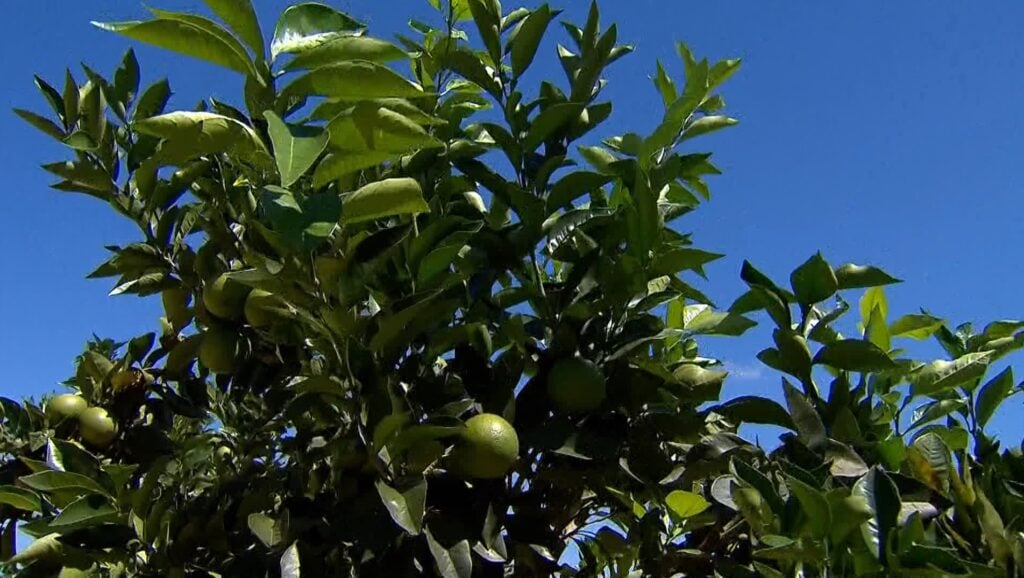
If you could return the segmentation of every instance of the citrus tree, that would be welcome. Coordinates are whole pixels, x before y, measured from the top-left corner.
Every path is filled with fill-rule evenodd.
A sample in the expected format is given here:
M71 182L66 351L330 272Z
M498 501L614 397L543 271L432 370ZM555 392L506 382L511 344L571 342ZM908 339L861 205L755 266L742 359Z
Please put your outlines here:
M46 165L59 190L91 195L139 227L139 242L115 247L91 277L115 279L112 295L160 296L165 310L157 331L123 341L89 340L63 393L38 402L0 399L0 523L4 571L19 576L736 576L1014 576L1024 569L1024 461L1018 448L1006 450L984 429L999 405L1021 390L1008 367L989 379L988 367L1024 344L1024 321L997 321L977 332L924 313L890 318L882 287L898 281L878 268L849 264L833 268L819 253L797 268L783 287L747 263L740 274L751 290L722 310L688 281L721 255L698 248L676 224L710 197L706 177L720 173L693 139L733 125L718 89L739 67L739 61L698 59L680 43L681 66L656 66L652 77L665 109L653 133L604 134L612 103L602 99L605 69L630 51L592 5L583 26L564 21L556 56L566 78L522 81L560 14L549 5L505 11L497 0L435 0L436 24L417 22L394 42L376 38L355 18L317 2L286 7L268 43L248 1L204 0L216 18L152 9L152 20L99 24L107 30L221 66L245 77L244 92L234 104L209 98L190 110L170 110L167 80L144 86L132 51L109 79L87 67L80 82L69 72L61 90L35 79L52 113L15 112L69 148L68 160ZM719 400L726 372L698 349L704 335L740 336L758 316L777 328L759 360L782 374L781 403L756 396ZM771 424L788 432L768 450L738 435L743 424ZM910 360L898 341L934 339L942 348L940 359ZM860 291L858 326L843 326L851 290ZM33 540L18 552L19 531Z

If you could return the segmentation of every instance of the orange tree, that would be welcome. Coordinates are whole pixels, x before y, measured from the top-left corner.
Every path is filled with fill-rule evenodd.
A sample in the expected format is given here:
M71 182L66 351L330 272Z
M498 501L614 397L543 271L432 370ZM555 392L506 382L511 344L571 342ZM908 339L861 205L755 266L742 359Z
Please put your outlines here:
M1024 344L1024 322L998 321L976 332L924 313L890 319L882 287L898 281L877 268L808 259L783 287L745 263L741 276L751 289L725 311L683 279L720 256L699 248L673 225L710 197L705 178L720 172L692 139L734 125L717 90L739 67L738 60L707 61L678 46L685 76L675 82L659 63L653 76L665 113L652 134L601 134L613 104L602 99L604 69L629 52L593 5L583 26L561 21L566 37L556 53L566 78L520 82L560 12L548 6L504 11L497 0L453 0L438 6L438 26L418 22L394 43L369 36L364 23L320 3L293 4L282 13L269 44L248 1L204 1L218 19L154 9L149 21L100 24L101 28L225 67L245 77L245 92L236 104L210 99L192 110L167 111L170 87L164 80L141 90L139 66L131 50L110 79L86 67L82 85L69 74L61 91L37 78L52 114L16 113L69 148L69 159L43 167L60 178L55 188L94 196L139 227L139 242L116 248L91 277L116 278L113 293L163 297L159 330L124 341L89 341L63 394L37 403L0 399L0 524L5 572L20 576L723 576L1007 576L1024 569L1024 462L1018 449L1005 450L984 429L999 405L1019 390L1009 368L988 379L988 366ZM759 360L782 373L784 404L754 396L718 401L726 373L698 350L701 335L741 335L762 315L777 329ZM742 423L772 424L788 431L770 453L737 435ZM935 338L944 350L940 360L910 360L897 340ZM840 332L847 290L863 289L858 329ZM18 531L35 539L15 552Z

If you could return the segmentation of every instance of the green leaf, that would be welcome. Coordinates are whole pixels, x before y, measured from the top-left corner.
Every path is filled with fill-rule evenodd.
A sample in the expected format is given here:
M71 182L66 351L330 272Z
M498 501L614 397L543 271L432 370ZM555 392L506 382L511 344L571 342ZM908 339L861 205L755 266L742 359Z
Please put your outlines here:
M468 540L461 540L450 548L446 548L438 542L430 531L426 529L425 533L430 551L435 561L437 572L443 578L468 578L472 577L473 564L470 546Z
M428 96L420 87L383 65L366 61L345 61L318 68L300 77L284 88L279 98L286 100L314 95L353 101L380 98L416 98Z
M317 188L325 186L330 182L357 171L376 166L401 154L388 151L373 151L355 152L343 151L329 154L317 165L313 180L313 186Z
M887 352L891 350L891 337L881 308L876 306L872 310L864 332L865 339L875 345L883 351Z
M92 22L98 28L124 35L132 39L213 63L244 74L254 76L258 74L251 60L243 54L239 54L238 49L227 38L231 37L225 30L223 35L219 35L207 28L201 27L194 21L168 18L159 18L154 20L110 23Z
M417 535L422 531L423 517L425 512L427 485L425 480L403 492L389 486L379 479L375 485L382 501L395 523L410 535Z
M803 304L810 305L826 300L838 290L838 283L836 276L831 267L821 254L817 253L794 271L791 276L791 284L798 301Z
M34 492L10 485L4 485L0 487L0 504L8 505L18 509L30 512L42 512L41 498Z
M684 270L694 270L702 274L703 266L724 257L724 255L696 249L686 248L676 248L665 251L656 257L652 265L652 275L656 276L667 275L673 275Z
M859 303L860 318L861 327L865 328L869 325L873 311L877 309L879 311L882 323L886 321L888 314L888 305L884 290L880 287L874 287L867 290L862 297Z
M327 146L329 139L329 134L321 127L288 125L281 118L271 111L263 113L268 123L268 132L272 142L276 161L281 178L281 186L289 187L307 172Z
M342 216L341 220L342 224L353 224L390 216L431 212L424 199L420 185L414 178L392 178L369 184L347 195L343 200Z
M672 492L665 498L665 502L671 512L676 515L679 519L685 520L698 515L708 509L712 505L702 496L692 492L677 490Z
M165 163L179 165L189 160L211 153L229 153L260 164L270 161L270 154L263 142L252 128L234 119L213 113L179 111L143 119L133 123L133 128L140 133L165 139L155 157Z
M404 59L408 58L408 53L392 43L371 37L355 36L340 37L299 54L283 68L288 71L303 69L312 69L345 61L359 60L380 63Z
M532 11L512 32L508 41L508 48L514 78L520 77L532 63L544 34L556 13L551 10L548 4L544 4Z
M281 578L300 578L301 574L301 564L298 547L298 542L296 541L284 551L279 561L280 573Z
M967 404L965 400L957 399L949 399L945 400L939 400L927 403L918 408L914 411L913 420L908 430L909 431L919 426L929 423L966 407Z
M455 22L459 22L469 20L472 16L470 8L470 0L427 0L429 4L437 10L441 11L446 18L450 7L451 13Z
M981 378L987 370L993 352L968 353L954 361L936 360L917 369L909 376L912 385L911 393L916 396L922 395L929 396L938 394Z
M662 97L663 103L667 110L670 105L678 98L675 85L673 81L666 72L659 59L656 63L656 74L653 80L657 89Z
M795 496L801 507L802 512L807 520L807 528L811 535L817 538L823 538L829 534L832 523L831 509L825 495L809 485L792 476L786 475L786 481L792 495Z
M923 340L932 336L943 325L944 320L925 314L910 314L899 318L890 326L890 333L892 337L906 337L917 340Z
M775 425L795 431L796 427L788 411L775 401L765 398L753 396L741 396L720 405L712 407L709 411L723 415L735 424L751 423L771 425Z
M547 198L547 213L551 214L560 209L570 207L573 202L584 193L597 191L612 180L612 176L586 171L579 171L568 174L552 186Z
M296 53L314 48L339 37L359 35L366 27L348 15L324 4L311 2L290 6L283 12L276 25L271 47L271 55L273 60L282 53Z
M827 345L818 352L814 359L814 364L820 364L843 370L861 372L870 372L883 371L895 367L894 363L887 353L871 342L851 339L837 341Z
M832 525L829 531L829 537L834 544L841 544L855 530L872 518L870 507L866 500L860 496L844 495L846 491L833 490L826 495L832 515Z
M975 406L975 413L978 424L983 427L987 424L998 408L1011 394L1014 384L1014 379L1012 367L1008 367L999 374L993 378L980 389Z
M584 104L572 103L561 103L550 106L539 114L532 122L522 145L525 152L529 153L535 151L540 145L574 120L578 118L584 108Z
M907 462L909 471L919 480L937 492L944 495L949 492L950 484L950 451L941 437L935 433L928 432L918 437L907 450Z
M716 116L705 116L693 122L684 130L682 138L684 140L711 133L738 124L736 119L725 116Z
M262 31L257 16L250 0L204 0L205 4L239 36L255 53L259 58L263 58L265 51Z
M49 493L60 491L77 491L83 493L91 493L105 495L109 495L106 489L92 479L80 474L58 471L45 471L18 478L20 484L37 491Z
M902 282L902 280L892 277L880 269L870 266L863 266L850 263L842 266L836 270L836 275L840 289L866 288L883 286Z
M871 553L885 565L887 560L889 535L896 529L898 517L901 507L901 501L897 488L889 476L882 470L876 467L854 484L853 495L866 499L873 516L861 526L862 536Z
M44 133L59 141L63 142L65 135L64 130L55 123L48 119L31 111L15 108L14 113L34 127Z
M260 513L253 513L248 516L247 521L248 526L253 535L267 548L275 548L283 541L283 527L277 520L267 515Z
M97 495L87 495L76 500L63 509L59 515L50 522L50 527L61 532L90 527L111 522L117 519L117 511L106 497Z
M824 448L828 441L825 427L820 417L814 407L803 394L783 378L783 386L785 398L796 429L806 446L814 450Z
M171 93L170 85L165 78L149 86L143 93L137 103L132 115L132 120L136 121L162 114L169 100Z

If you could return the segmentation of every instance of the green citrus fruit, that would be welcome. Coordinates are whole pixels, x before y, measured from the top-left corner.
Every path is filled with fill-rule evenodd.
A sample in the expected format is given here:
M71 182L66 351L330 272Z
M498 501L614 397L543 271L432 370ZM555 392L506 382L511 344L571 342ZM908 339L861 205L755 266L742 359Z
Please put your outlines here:
M251 291L246 299L244 307L244 316L248 323L253 327L262 328L272 325L277 319L277 314L270 308L279 306L280 302L272 293L261 289L255 289Z
M557 362L550 371L547 378L547 391L549 398L555 407L566 412L590 412L598 408L606 398L606 383L604 375L599 367L590 361L579 358L569 358Z
M92 574L84 570L78 568L64 567L60 572L56 578L87 578L93 575Z
M92 407L83 411L79 416L79 432L83 440L96 448L103 449L110 446L117 434L116 424L105 409L98 407Z
M242 357L241 353L242 344L238 334L227 329L214 328L204 333L199 350L199 361L210 371L217 374L228 374L234 371L238 362Z
M163 291L161 295L166 317L171 324L177 328L183 327L191 316L188 305L192 295L182 287L173 287Z
M231 320L238 319L243 315L245 304L250 288L229 278L226 274L220 276L205 286L202 297L206 310L218 317Z
M48 402L46 406L46 414L51 422L57 422L69 418L77 418L84 410L88 408L88 403L82 396L75 394L62 394L55 397Z
M519 448L519 440L514 427L501 417L493 414L480 414L469 419L463 432L452 453L452 468L455 473L469 478L484 479L502 479L512 467L518 458Z

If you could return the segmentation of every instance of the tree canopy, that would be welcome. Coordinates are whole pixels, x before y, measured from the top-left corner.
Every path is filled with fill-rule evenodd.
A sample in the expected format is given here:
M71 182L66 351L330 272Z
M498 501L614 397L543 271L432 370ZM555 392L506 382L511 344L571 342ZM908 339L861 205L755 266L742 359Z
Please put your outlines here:
M985 429L1000 404L1024 388L1000 359L1024 346L1024 321L953 325L927 312L890 316L884 288L900 281L876 266L831 263L815 253L780 284L745 261L740 276L750 289L726 308L694 286L719 254L700 248L681 226L711 197L708 180L721 172L695 138L734 126L720 90L741 62L701 58L679 43L679 63L655 64L651 78L665 106L651 134L601 132L614 104L602 98L606 69L631 52L593 4L584 23L562 21L557 7L503 9L498 0L435 0L436 22L411 21L409 33L390 40L374 37L363 22L321 3L290 4L268 40L249 1L203 0L213 17L153 9L151 20L96 24L106 30L222 67L246 79L237 103L208 98L192 109L168 110L172 88L166 79L146 85L131 49L112 75L68 73L61 88L35 79L50 112L15 112L68 148L68 158L42 167L57 177L56 190L93 196L139 227L138 242L116 247L89 277L113 280L111 295L161 296L164 312L157 330L124 340L90 339L60 394L23 402L0 397L0 557L5 572L18 576L440 576L452 578L499 576L1024 576L1024 457ZM752 395L722 400L723 362L700 353L706 336L739 337L760 321L774 329L758 360L777 373L783 403ZM548 36L556 34L563 77L523 81ZM747 423L782 428L780 441L764 447L740 435ZM913 360L904 348L909 340L936 342L941 357ZM18 531L35 539L16 552Z

